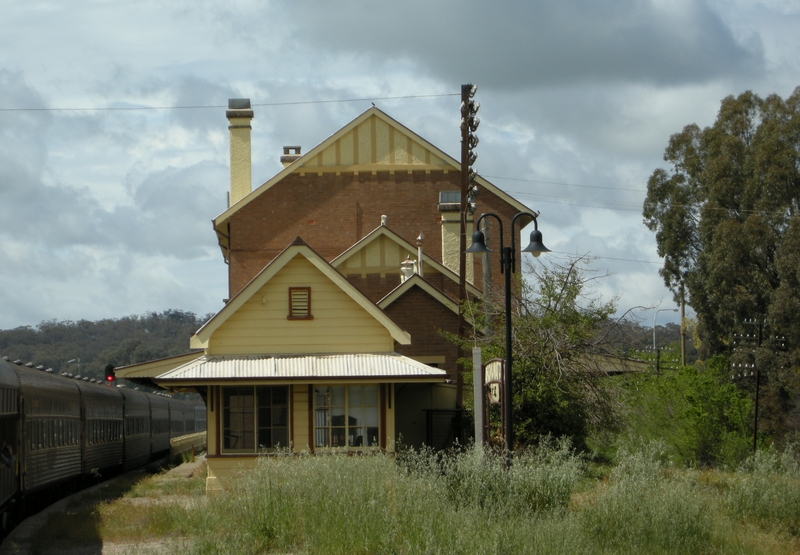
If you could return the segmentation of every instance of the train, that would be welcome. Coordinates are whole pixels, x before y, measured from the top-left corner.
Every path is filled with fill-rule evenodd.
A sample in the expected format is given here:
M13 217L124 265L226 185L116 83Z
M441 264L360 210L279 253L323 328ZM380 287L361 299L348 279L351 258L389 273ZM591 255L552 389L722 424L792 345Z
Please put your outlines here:
M73 489L76 485L140 467L169 455L171 439L206 432L206 410L203 401L189 401L127 388L110 386L104 383L55 372L2 357L0 361L0 495L1 537L39 500Z

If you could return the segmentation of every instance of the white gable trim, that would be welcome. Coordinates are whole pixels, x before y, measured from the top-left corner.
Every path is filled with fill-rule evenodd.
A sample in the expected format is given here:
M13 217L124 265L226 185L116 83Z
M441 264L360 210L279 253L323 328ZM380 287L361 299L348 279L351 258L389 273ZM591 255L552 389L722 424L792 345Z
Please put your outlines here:
M344 263L367 245L381 236L386 237L412 253L417 254L417 248L397 234L389 229L385 226L381 225L331 261L333 267L338 269ZM432 267L438 272L447 277L456 284L459 282L457 274L437 261L431 258L423 251L422 256L422 262ZM482 292L471 283L467 282L467 291L474 296L482 296Z
M407 345L411 343L410 335L396 324L379 308L374 304L333 267L303 242L297 241L288 247L271 262L257 275L234 297L227 303L225 307L201 327L190 340L190 347L195 348L207 348L211 335L246 302L293 259L298 256L302 256L331 280L345 293L387 329L393 339L402 345Z
M402 283L377 303L380 308L385 310L387 307L400 298L410 289L414 286L418 286L448 308L457 315L459 312L457 304L451 300L443 293L429 283L422 277L416 274Z

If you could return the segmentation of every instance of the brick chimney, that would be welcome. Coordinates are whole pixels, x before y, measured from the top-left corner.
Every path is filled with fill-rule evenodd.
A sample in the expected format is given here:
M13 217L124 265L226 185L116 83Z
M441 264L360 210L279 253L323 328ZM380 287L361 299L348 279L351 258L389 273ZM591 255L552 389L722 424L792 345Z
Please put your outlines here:
M438 205L441 221L442 243L442 262L445 267L458 274L459 270L460 226L460 191L440 191ZM466 261L466 281L474 285L474 270L472 254L467 254ZM471 216L466 223L467 248L471 245L473 223Z
M254 116L250 103L250 99L229 99L226 116L229 121L230 155L230 189L229 206L233 205L251 192L251 121Z

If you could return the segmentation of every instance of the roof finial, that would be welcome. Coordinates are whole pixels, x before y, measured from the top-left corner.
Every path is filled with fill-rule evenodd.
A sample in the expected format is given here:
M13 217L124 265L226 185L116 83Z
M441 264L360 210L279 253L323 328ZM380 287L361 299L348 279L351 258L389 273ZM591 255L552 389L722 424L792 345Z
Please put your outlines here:
M381 218L381 226L386 226L387 220L388 219L387 215L382 215Z

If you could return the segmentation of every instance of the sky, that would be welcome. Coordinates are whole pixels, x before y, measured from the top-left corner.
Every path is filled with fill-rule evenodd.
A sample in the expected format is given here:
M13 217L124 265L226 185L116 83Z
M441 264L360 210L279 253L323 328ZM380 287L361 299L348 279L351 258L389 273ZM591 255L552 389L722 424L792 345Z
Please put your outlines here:
M210 221L225 209L229 182L226 107L228 98L250 98L255 112L251 137L254 187L278 173L283 145L300 145L308 151L374 104L456 159L459 155L460 84L475 83L480 104L476 171L539 213L539 225L552 262L586 254L597 277L596 294L607 300L615 299L620 313L636 307L644 326L657 315L659 324L678 321L673 296L663 285L654 235L644 226L641 213L648 177L660 166L669 137L689 124L712 125L722 98L749 90L786 97L800 84L800 4L794 0L561 0L460 1L408 0L400 4L370 1L196 0L74 0L13 2L1 0L0 47L0 329L38 325L41 321L96 320L177 308L201 315L218 311L227 292L227 271Z

